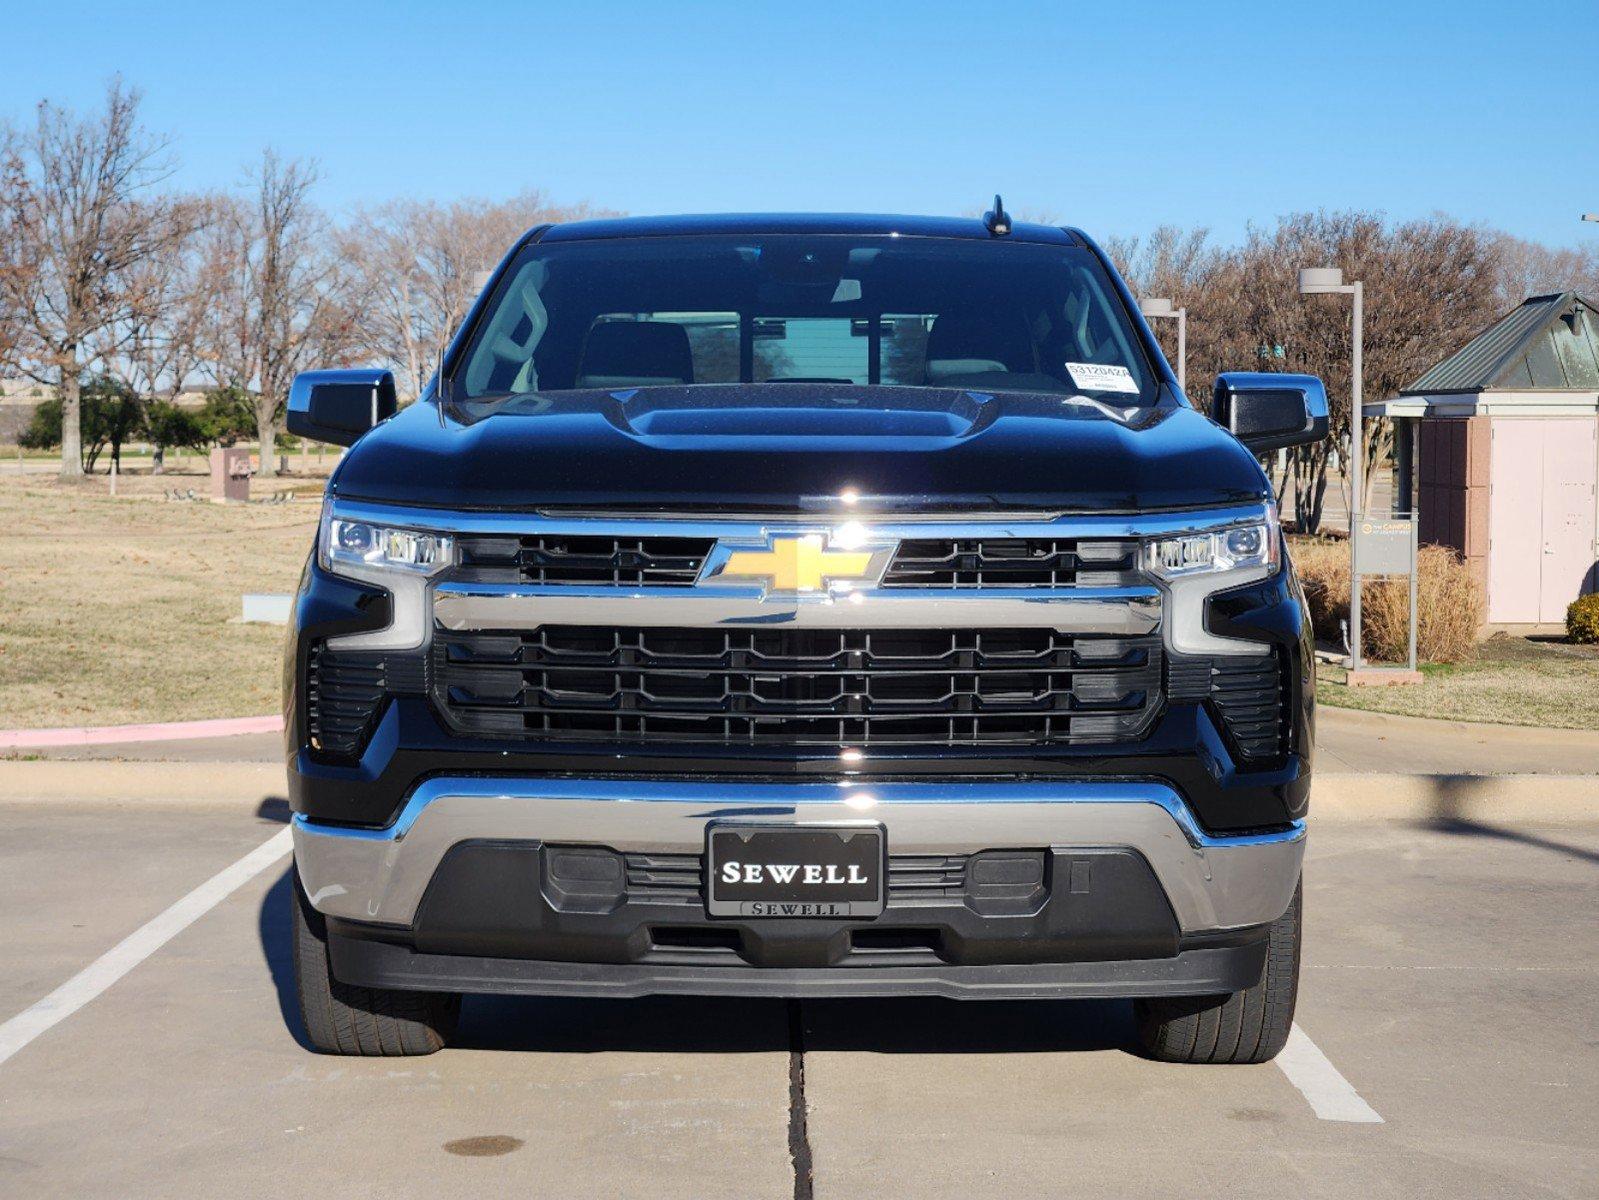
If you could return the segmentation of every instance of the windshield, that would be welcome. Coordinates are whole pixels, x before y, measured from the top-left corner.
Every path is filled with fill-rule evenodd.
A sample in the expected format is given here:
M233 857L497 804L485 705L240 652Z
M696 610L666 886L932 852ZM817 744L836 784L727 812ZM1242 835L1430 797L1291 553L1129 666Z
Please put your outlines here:
M1066 245L928 238L773 235L652 237L532 243L504 275L449 384L457 400L574 389L626 390L695 384L802 382L1081 394L1123 406L1155 403L1157 382L1110 278L1090 251Z

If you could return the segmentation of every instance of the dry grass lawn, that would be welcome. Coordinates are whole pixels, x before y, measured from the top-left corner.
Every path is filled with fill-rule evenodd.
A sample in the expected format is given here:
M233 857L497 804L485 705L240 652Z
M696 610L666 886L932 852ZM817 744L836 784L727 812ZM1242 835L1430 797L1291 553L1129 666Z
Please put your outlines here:
M311 544L319 506L308 496L290 503L235 505L169 502L160 498L165 486L206 492L203 475L154 477L124 476L118 500L108 497L105 476L67 486L50 476L0 477L0 728L124 723L267 714L279 708L282 627L239 624L240 598L243 592L292 592ZM298 479L298 489L315 494L320 483ZM264 484L267 493L289 484Z
M1424 682L1418 685L1351 688L1344 686L1342 669L1324 664L1319 665L1318 700L1323 704L1396 714L1454 720L1579 729L1599 729L1599 647L1503 636L1484 642L1471 662L1423 666Z

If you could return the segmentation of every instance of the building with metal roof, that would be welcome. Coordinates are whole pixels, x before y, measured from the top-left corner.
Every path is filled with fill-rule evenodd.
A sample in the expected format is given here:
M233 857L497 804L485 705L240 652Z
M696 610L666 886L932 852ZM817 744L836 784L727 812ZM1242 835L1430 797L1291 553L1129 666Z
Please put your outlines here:
M1571 291L1529 298L1404 388L1396 398L1365 406L1365 415L1394 418L1398 430L1396 503L1417 513L1421 542L1449 545L1462 555L1487 590L1487 621L1491 627L1553 629L1563 624L1566 606L1580 594L1599 588L1599 305Z
M1599 391L1599 305L1573 292L1531 297L1404 388L1398 398L1367 407L1367 415L1420 416L1432 407L1447 410L1453 415L1486 410L1483 405L1527 404L1587 407ZM1493 392L1479 401L1467 398Z

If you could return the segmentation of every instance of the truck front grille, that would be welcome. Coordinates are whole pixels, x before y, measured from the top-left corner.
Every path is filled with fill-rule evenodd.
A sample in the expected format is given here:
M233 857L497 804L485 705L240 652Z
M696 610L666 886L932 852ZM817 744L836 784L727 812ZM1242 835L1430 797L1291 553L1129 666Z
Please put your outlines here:
M691 587L697 582L715 539L652 536L612 537L591 535L541 534L464 536L459 539L460 563L452 576L463 581L552 585ZM1136 541L982 537L967 539L906 539L901 542L880 585L887 588L961 589L1115 586L1137 581Z
M735 745L814 746L1094 744L1136 739L1146 730L1161 704L1162 651L1159 637L1124 638L1066 634L1051 630L860 630L644 628L545 626L528 632L434 632L434 695L443 714L461 732L506 738Z

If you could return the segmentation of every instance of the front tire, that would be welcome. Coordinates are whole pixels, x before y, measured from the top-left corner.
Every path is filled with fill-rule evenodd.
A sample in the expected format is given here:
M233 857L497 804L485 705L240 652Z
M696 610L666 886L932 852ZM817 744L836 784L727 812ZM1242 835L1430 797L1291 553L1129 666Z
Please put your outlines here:
M1248 989L1222 996L1143 999L1134 1002L1140 1044L1148 1056L1159 1061L1190 1063L1260 1063L1272 1060L1283 1048L1293 1023L1300 964L1302 881L1287 911L1270 926L1266 961L1261 980Z
M403 1056L431 1054L444 1047L453 1033L460 1008L459 995L372 988L343 984L331 975L325 918L313 908L305 894L296 869L293 880L293 959L303 1027L312 1046L321 1053L360 1056Z

